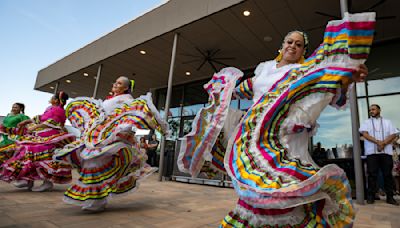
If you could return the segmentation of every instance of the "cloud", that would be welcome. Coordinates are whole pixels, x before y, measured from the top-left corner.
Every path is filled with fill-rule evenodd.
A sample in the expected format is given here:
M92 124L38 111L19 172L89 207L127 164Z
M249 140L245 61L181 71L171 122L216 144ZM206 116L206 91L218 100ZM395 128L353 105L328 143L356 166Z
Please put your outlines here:
M343 144L352 144L352 132L350 112L349 108L343 111L339 111L329 106L321 113L319 120L320 127L314 139L315 143L320 141L324 147L328 148L342 145ZM400 127L400 118L398 118L399 109L398 102L400 98L400 94L396 95L371 97L369 99L369 104L379 104L382 109L382 116L392 121L395 127ZM400 77L394 77L378 80L374 80L368 81L368 89L369 95L376 95L399 92L400 84ZM358 100L359 108L360 123L364 122L367 118L368 110L366 99L364 98ZM361 84L357 87L359 95L365 95L364 86L365 85Z
M343 144L352 144L351 121L349 108L344 111L339 111L331 107L327 107L321 114L320 118L317 120L320 126L317 133L314 137L314 142L321 142L322 146L328 148L334 147L337 145L339 146Z

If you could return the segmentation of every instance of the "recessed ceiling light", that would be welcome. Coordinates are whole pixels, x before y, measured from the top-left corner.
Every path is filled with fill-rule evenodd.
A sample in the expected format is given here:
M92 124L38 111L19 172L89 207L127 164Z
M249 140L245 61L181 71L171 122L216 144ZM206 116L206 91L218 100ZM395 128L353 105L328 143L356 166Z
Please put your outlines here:
M51 89L54 89L54 87L52 86L48 87Z
M83 76L87 77L88 75L89 77L89 74L85 72L84 74L83 72Z
M142 50L139 52L143 55L147 54L146 53L146 51Z
M266 36L262 39L266 42L271 42L272 41L272 37L268 36Z
M244 12L243 10L243 15L247 17L248 15L249 17L251 13L249 12L251 11L246 10Z
M192 75L191 74L191 72L188 71L184 73L187 75L188 76Z
M66 81L67 83L71 83L71 80L67 79Z

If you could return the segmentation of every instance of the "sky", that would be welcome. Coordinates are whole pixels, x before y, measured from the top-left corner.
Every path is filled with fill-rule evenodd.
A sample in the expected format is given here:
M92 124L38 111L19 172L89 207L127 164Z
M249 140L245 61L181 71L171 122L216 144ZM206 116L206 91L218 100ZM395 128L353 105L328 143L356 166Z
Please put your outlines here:
M0 116L5 116L10 112L12 104L19 101L26 105L26 114L32 117L39 114L43 113L48 104L51 94L33 90L38 70L42 69L91 42L110 32L155 7L167 1L165 0L120 0L116 1L106 0L0 0L0 26L1 30L0 41ZM333 147L337 144L351 144L350 111L337 111L332 108L329 108L323 112L319 121L320 125L319 133L314 142L322 141L325 147ZM383 115L394 121L396 127L400 127L400 118L398 118L398 106L393 105L394 99L384 98L375 99L383 108ZM400 80L389 82L385 80L377 84L374 90L385 91L389 89L388 85L393 87L390 92L397 91L400 86ZM365 112L366 107L364 107L361 112ZM366 117L365 113L361 115Z
M1 30L0 41L0 116L5 116L10 112L12 104L19 101L26 105L26 114L30 116L41 114L49 104L51 94L37 91L33 89L38 71L42 69L82 47L161 4L167 0L120 0L116 1L104 0L0 0L0 26Z

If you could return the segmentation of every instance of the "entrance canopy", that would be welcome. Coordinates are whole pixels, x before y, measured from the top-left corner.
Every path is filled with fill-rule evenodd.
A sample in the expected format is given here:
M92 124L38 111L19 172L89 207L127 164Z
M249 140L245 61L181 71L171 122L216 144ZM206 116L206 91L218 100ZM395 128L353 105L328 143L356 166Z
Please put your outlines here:
M179 33L173 85L211 77L213 73L226 65L246 69L256 66L259 62L274 58L286 33L292 30L303 30L308 33L312 51L322 40L323 30L328 20L340 18L340 5L338 0L309 0L305 1L291 0L282 1L264 0L172 0L126 24L39 71L34 89L52 93L58 81L58 88L69 93L71 97L82 96L92 96L95 85L95 78L100 64L102 64L101 73L98 89L98 97L106 97L111 88L111 83L119 76L123 75L136 80L135 97L152 89L166 87L167 83L174 34ZM349 0L349 12L376 11L378 17L375 42L399 38L400 30L395 25L400 23L400 0Z

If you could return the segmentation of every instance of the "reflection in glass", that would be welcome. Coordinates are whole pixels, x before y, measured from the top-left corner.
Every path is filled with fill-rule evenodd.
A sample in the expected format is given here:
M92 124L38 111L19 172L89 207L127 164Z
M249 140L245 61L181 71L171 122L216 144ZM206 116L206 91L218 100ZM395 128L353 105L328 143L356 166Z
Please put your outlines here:
M157 94L158 94L157 99L157 109L160 110L164 110L165 103L166 99L166 90L164 91L163 89L162 91L158 91Z
M400 118L399 111L400 113L399 107L400 101L399 103L400 95L400 94L396 95L388 96L375 97L369 98L369 101L370 105L374 104L378 104L381 108L381 116L387 119L391 120L395 127L400 128Z
M171 132L171 133L167 139L168 140L177 140L179 136L179 130L180 122L180 118L172 118L168 119L169 128Z
M205 80L201 80L203 81L199 81L185 85L184 86L184 106L189 106L197 104L202 104L207 103L209 97L206 91L204 90L203 85L208 82Z
M165 117L164 113L165 115L165 113L163 109L161 109L159 110L161 118L164 119Z
M377 95L384 94L400 92L400 77L394 77L390 78L386 78L384 79L367 81L368 85L368 94L369 96L373 95Z
M253 101L252 100L242 99L240 101L240 110L247 110L253 103Z
M195 116L200 109L204 107L204 104L197 104L195 105L185 106L183 107L183 111L182 116Z
M238 105L239 107L238 103L239 105L239 100L235 99L236 100L232 100L230 104L230 107L233 109L239 109Z
M321 142L322 147L326 149L339 148L345 145L347 146L352 145L352 133L351 124L350 109L342 110L337 110L329 105L321 114L317 122L320 126L316 135L313 139L314 143Z
M169 109L169 113L168 118L175 117L179 117L180 115L181 109L180 107L178 108L171 108ZM162 107L159 112L160 112L160 115L163 119L164 117L165 112L163 107Z
M172 90L171 98L170 103L170 109L175 108L180 108L181 104L182 104L183 92L183 86L174 86ZM164 109L166 98L167 89L165 88L157 91L157 106L158 110Z
M366 96L365 86L365 82L358 82L360 83L356 83L356 87L357 95L358 97L362 96Z
M192 127L193 119L184 119L183 122L183 134L181 136L188 134L192 129Z
M170 108L169 111L169 117L179 117L181 113L181 107L177 107L175 108Z
M368 108L369 110L367 103L367 99L365 98L361 98L363 99L358 99L357 101L358 105L359 117L359 122L361 123L367 119L368 119L368 111L369 113Z

